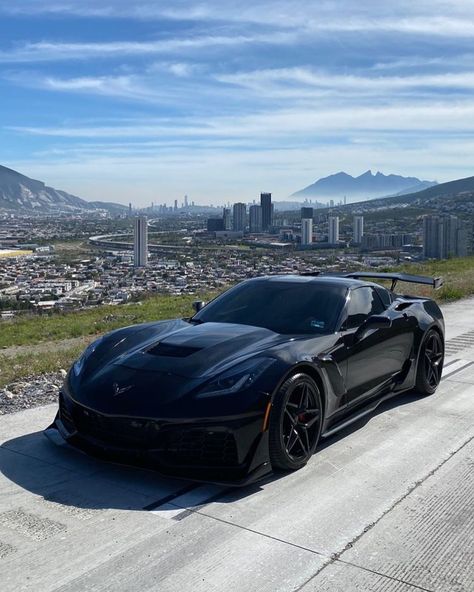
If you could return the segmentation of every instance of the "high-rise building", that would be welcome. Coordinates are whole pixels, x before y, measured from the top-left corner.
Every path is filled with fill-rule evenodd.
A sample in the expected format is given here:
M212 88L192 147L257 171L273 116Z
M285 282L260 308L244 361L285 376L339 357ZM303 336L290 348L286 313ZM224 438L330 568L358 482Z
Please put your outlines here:
M207 231L209 232L224 231L224 222L223 218L209 218L207 221Z
M262 209L260 205L251 205L249 209L249 227L251 233L258 233L262 232Z
M132 205L130 201L129 206L129 208L128 213L130 218L132 215Z
M354 216L353 223L353 242L359 244L362 242L362 238L364 234L364 217L362 216Z
M467 232L464 222L455 216L426 215L423 219L423 255L427 258L443 259L451 257L467 256Z
M339 240L339 217L335 216L330 216L328 220L329 225L328 228L328 242L331 244L336 244Z
M184 197L184 207L187 208L188 208L188 197L186 194Z
M235 203L233 207L233 231L245 231L246 225L246 203Z
M146 216L137 216L134 220L134 267L143 267L147 265L148 251L148 225Z
M261 193L260 198L261 207L262 211L262 231L268 231L272 227L273 221L273 211L271 197L271 193Z
M309 207L301 207L301 245L307 245L313 243L313 208Z
M174 201L174 211L176 212L178 209L178 201L176 198Z
M223 220L224 230L231 230L231 216L230 209L228 208L224 208L223 211L223 217L222 215Z

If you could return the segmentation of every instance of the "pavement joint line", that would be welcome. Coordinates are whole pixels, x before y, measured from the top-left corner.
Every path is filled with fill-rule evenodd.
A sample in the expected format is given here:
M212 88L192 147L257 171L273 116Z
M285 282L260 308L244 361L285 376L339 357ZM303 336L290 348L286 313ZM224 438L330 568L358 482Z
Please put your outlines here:
M454 359L450 361L446 364L444 364L444 368L446 368L455 363L461 360L458 359Z
M369 531L375 526L396 507L406 499L415 490L428 480L431 477L451 459L474 439L474 435L472 435L446 457L423 477L415 482L404 494L392 503L390 507L383 511L379 517L369 524L357 535L350 541L345 546L342 550L329 556L321 552L259 531L203 512L199 509L195 510L191 509L186 510L186 513L197 514L211 519L258 535L317 555L329 559L315 573L293 592L299 592L306 585L321 573L327 567L336 562L348 565L352 565L366 571L379 575L388 579L409 585L425 592L433 592L432 590L377 572L365 567L345 561L340 558L344 552L351 548Z
M350 541L345 546L342 550L332 555L331 559L326 563L310 578L301 586L295 592L299 590L317 576L327 567L335 562L344 563L350 565L350 563L340 559L344 552L351 548L368 532L396 507L411 495L411 493L423 484L450 460L454 456L472 441L474 440L474 435L472 435L457 448L452 452L422 478L418 480L399 498L375 520L369 524L357 535ZM355 565L370 572L370 568L364 568L361 566ZM420 590L427 590L425 589L418 586ZM386 578L395 579L389 576ZM403 582L411 585L409 582ZM433 592L428 589L427 592Z
M11 453L20 455L24 457L33 459L44 463L53 467L56 467L69 472L75 475L81 475L82 473L78 471L68 467L64 467L63 465L56 463L51 462L42 458L20 451L10 448L4 444L0 444L0 448L1 448ZM90 473L93 474L95 473Z
M460 372L473 365L474 365L474 361L471 361L469 362L460 368L456 369L444 376L443 376L441 380L446 379Z
M426 588L403 579L400 579L372 569L350 562L344 560L338 559L337 563L357 568L362 570L382 577L396 582L405 584L418 590L422 590L424 592L436 592L435 590Z
M474 385L474 378L472 382L470 382L463 380L459 380L448 378L448 382L452 382L458 384L470 385Z
M443 367L442 374L442 376L440 382L444 379L455 373L455 371L460 370L462 370L471 364L471 361L464 359L459 359L454 361L454 363L450 366L452 366L449 371L445 373L445 371L444 373L445 367Z
M148 511L156 510L161 506L168 503L177 498L199 487L201 485L197 483L192 484L188 485L175 492L163 497L158 500L147 505L143 507L143 510ZM179 505L175 507L180 507Z

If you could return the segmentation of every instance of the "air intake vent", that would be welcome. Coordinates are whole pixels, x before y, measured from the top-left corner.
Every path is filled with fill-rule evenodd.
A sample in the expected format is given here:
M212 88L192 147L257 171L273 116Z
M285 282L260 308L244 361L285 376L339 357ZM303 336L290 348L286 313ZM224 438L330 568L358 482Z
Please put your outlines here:
M198 351L200 351L201 348L168 344L161 342L149 349L147 353L158 356L179 357L181 358L189 356Z

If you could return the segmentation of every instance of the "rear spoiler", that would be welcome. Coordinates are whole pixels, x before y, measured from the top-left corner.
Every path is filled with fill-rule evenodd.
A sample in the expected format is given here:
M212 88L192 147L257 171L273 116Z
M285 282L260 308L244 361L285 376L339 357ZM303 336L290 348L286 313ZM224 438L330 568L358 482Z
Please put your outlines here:
M361 278L372 279L384 279L392 281L391 290L394 290L398 281L428 285L432 286L434 290L441 288L443 284L443 277L431 278L432 277L414 275L401 273L365 272L352 272L343 275L345 277L357 279Z

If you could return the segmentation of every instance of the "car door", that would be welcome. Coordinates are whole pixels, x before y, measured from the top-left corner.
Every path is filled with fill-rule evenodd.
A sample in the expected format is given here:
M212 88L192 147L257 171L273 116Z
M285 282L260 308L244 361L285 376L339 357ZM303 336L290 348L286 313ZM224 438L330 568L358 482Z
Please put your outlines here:
M368 285L351 290L350 298L347 305L347 314L342 327L343 338L346 351L346 383L347 397L346 402L350 404L363 397L372 394L402 368L405 354L399 346L393 343L396 338L397 332L393 326L381 328L370 329L359 338L357 332L370 316L377 315L385 315L390 318L391 316L376 290ZM396 351L394 356L394 346Z

